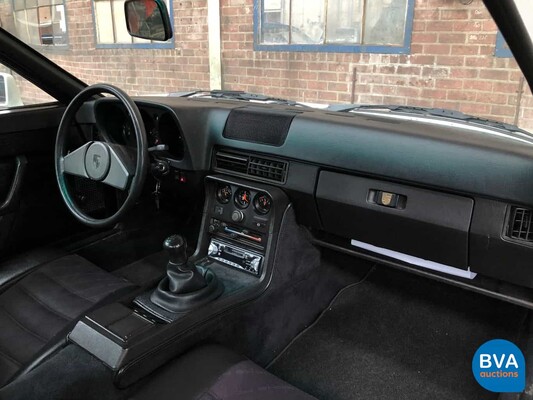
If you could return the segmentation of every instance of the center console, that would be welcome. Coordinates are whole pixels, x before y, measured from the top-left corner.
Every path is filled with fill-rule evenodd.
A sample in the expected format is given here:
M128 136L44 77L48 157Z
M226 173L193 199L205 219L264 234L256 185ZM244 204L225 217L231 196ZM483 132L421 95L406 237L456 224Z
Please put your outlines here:
M126 386L140 378L189 347L191 343L200 340L213 324L229 311L247 303L263 294L271 282L275 252L281 225L289 205L289 200L283 191L277 187L219 175L207 177L205 182L206 196L198 243L194 254L187 259L185 249L186 243L178 236L170 237L164 245L169 257L166 275L157 287L125 301L105 306L85 316L76 326L70 335L69 339L91 353L116 372L117 383L121 386ZM183 298L194 299L191 307ZM201 302L194 300L201 297Z
M271 194L264 190L223 181L216 182L214 199L210 200L211 205L207 208L209 246L207 254L210 259L215 260L229 266L256 276L260 275L269 238L269 231L274 201Z

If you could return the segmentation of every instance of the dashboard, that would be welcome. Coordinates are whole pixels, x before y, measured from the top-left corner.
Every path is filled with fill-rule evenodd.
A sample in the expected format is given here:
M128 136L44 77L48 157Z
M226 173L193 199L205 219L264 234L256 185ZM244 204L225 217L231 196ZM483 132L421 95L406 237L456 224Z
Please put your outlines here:
M137 101L149 136L150 146L167 145L168 149L164 156L175 171L202 176L215 173L268 184L282 189L291 199L299 224L307 228L317 244L381 261L430 269L458 281L477 281L482 277L533 288L533 272L530 267L533 249L533 189L533 139L527 135L463 124L396 118L389 116L329 112L321 110L208 99L192 99L173 97L138 97ZM251 212L256 216L267 215L273 202L266 194L222 184L214 195L218 205L230 204L235 213L225 218L237 224ZM125 144L131 143L131 130L124 111L115 101L97 100L91 107L98 128ZM198 178L196 185L203 185L203 180Z
M142 107L140 111L146 130L149 148L161 145L165 145L167 149L162 152L162 156L175 160L183 160L185 150L182 132L174 113L170 110L155 106L153 107ZM95 106L95 120L99 133L110 138L112 142L123 145L130 146L136 146L136 141L132 123L125 108L119 103L112 101L98 101Z

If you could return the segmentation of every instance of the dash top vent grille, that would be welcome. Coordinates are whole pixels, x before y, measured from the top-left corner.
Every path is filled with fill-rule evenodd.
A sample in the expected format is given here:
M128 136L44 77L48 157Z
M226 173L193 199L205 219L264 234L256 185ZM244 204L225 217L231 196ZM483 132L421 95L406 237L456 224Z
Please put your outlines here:
M233 153L223 151L219 151L215 153L214 165L214 169L237 174L276 182L285 183L287 177L288 167L288 162L285 161L249 155Z
M231 110L223 132L225 138L256 143L278 147L284 144L294 117L298 114L297 112L262 109L257 107L247 107Z
M508 232L508 236L513 239L529 242L533 242L533 229L532 224L533 210L529 209L516 207L512 207L511 210L510 215Z

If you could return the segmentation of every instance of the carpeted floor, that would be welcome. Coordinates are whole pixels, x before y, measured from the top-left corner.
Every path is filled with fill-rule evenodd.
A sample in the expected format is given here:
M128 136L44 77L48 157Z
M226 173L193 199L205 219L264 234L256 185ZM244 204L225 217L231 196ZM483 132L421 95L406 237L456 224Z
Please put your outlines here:
M378 267L370 273L365 281L345 288L312 326L298 336L270 366L269 371L320 399L453 399L486 399L497 398L496 394L485 391L474 380L471 369L472 358L478 346L491 339L500 338L516 341L528 313L525 309L447 285L384 267Z

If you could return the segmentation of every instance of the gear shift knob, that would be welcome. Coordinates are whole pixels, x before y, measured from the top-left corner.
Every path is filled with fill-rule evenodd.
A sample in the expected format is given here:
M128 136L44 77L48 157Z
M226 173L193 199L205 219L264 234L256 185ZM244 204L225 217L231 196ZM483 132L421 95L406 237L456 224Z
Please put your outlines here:
M169 256L169 263L176 265L183 265L187 263L188 258L186 252L187 248L187 244L185 239L180 235L171 235L163 242L163 247L167 252Z

